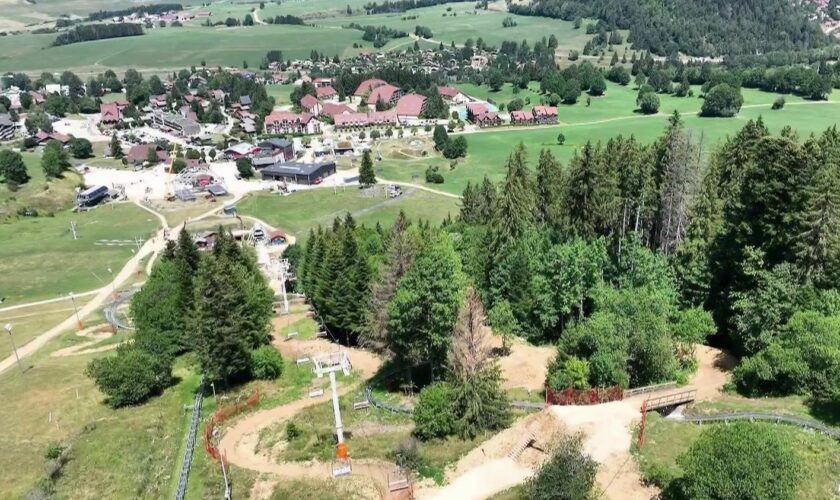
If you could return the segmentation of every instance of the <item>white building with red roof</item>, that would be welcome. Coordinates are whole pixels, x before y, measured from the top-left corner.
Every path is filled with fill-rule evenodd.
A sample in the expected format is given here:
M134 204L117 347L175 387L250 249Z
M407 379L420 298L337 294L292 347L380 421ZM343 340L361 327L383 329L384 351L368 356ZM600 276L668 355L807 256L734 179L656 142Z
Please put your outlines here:
M453 87L445 86L439 86L437 89L439 94L445 101L450 102L457 104L464 104L470 101L469 97L465 94L459 90Z
M332 86L328 85L326 86L316 87L316 95L319 100L325 100L334 99L338 97L337 92Z
M394 106L399 99L404 93L400 88L389 84L386 84L375 88L368 96L367 101L368 106L374 107L380 102L389 107Z
M533 108L532 113L534 122L540 124L549 124L558 122L558 111L556 107L539 105Z
M115 102L109 103L100 103L100 124L108 126L114 126L121 120L122 116L120 108Z
M274 111L266 116L264 123L266 132L277 134L316 134L321 132L320 123L311 113L296 113L281 111Z
M321 105L317 98L311 95L307 94L302 97L300 101L300 108L305 111L313 115L319 115L321 111Z
M399 122L404 124L417 122L425 107L427 99L424 95L412 94L404 94L397 102L395 109Z
M328 102L322 104L321 111L321 115L330 117L334 119L337 115L353 113L356 112L352 108L342 103L336 103Z

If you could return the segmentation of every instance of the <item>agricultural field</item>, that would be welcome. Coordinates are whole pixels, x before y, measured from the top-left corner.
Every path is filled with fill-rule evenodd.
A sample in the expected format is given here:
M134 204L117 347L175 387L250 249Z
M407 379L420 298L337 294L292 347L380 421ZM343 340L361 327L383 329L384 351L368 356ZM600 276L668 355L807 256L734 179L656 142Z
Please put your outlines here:
M159 225L158 219L135 204L121 203L106 206L84 213L60 212L52 216L23 218L11 224L0 225L0 263L0 272L4 277L0 294L6 296L6 305L10 305L58 297L73 292L78 293L102 287L113 279L107 269L118 272L137 250L134 238L146 240ZM76 222L78 239L74 241L70 228L70 222Z
M412 160L394 160L386 157L377 167L383 178L413 183L422 178L428 165L438 166L445 179L444 184L432 186L437 189L460 195L468 181L476 182L487 176L492 180L500 180L504 174L504 161L515 145L522 143L527 149L533 167L541 149L547 148L566 164L587 141L602 142L619 135L634 135L639 141L650 142L656 139L666 127L668 118L675 109L680 112L688 130L694 137L703 141L704 150L708 152L722 139L737 132L749 120L761 117L772 132L777 133L785 126L790 126L804 136L822 131L836 124L840 115L840 96L832 95L830 101L807 101L794 96L786 96L787 104L783 110L770 111L775 94L746 89L743 93L745 103L740 113L734 118L706 118L697 116L703 101L696 97L679 98L670 96L663 96L659 115L643 115L634 113L636 95L632 88L609 84L606 96L591 99L591 105L587 108L585 95L575 106L559 105L559 125L535 128L510 127L465 134L469 145L467 157L451 171L449 161L438 157ZM565 136L565 144L557 145L557 136L562 132Z
M457 210L457 199L414 188L403 188L404 194L395 199L386 199L380 186L376 197L366 196L356 185L339 190L336 195L331 189L302 190L289 196L255 194L239 203L237 207L239 214L256 217L299 237L306 237L309 230L319 225L328 227L336 217L343 217L348 213L352 214L357 224L372 227L377 223L389 226L402 209L410 218L427 220L434 224L438 224L448 215L456 216Z
M18 210L27 209L34 209L41 215L48 215L72 207L75 200L75 190L82 182L82 177L74 171L66 171L62 177L48 182L40 163L40 156L33 153L24 153L22 155L30 180L16 191L11 192L6 185L0 186L0 222L4 222L16 217Z

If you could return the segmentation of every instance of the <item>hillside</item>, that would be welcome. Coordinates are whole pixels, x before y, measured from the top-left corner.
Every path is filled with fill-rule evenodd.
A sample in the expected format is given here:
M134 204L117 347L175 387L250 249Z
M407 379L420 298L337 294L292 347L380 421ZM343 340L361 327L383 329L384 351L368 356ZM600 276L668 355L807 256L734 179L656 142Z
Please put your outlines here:
M831 41L810 18L814 7L794 5L786 0L757 0L749 2L735 2L727 0L534 0L529 4L509 4L510 11L517 14L545 16L570 20L578 18L596 18L605 22L607 26L630 30L630 40L635 47L662 55L667 55L677 51L693 56L719 56L764 53L772 51L791 51L825 46Z

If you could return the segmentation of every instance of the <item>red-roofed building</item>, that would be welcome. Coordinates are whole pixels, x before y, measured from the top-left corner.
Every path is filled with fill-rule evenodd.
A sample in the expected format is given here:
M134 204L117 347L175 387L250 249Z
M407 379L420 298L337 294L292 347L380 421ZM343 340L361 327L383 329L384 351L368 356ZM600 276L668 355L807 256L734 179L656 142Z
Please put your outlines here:
M509 113L511 118L511 123L515 125L529 125L534 123L533 118L533 114L522 111L513 111Z
M541 124L558 123L558 111L556 107L552 107L548 106L538 105L533 108L532 112L535 123Z
M117 104L112 102L113 103L104 103L100 104L100 123L107 126L112 126L117 124L121 119L121 112Z
M334 80L333 78L322 77L318 78L315 78L312 82L316 89L321 88L332 87Z
M167 96L164 94L160 95L152 96L149 99L149 104L153 107L159 108L167 106Z
M425 107L426 101L426 97L418 94L408 94L401 96L397 103L395 109L398 119L401 123L418 120Z
M379 112L373 111L368 113L368 119L371 126L393 126L397 125L398 120L395 111L387 111Z
M305 111L316 116L320 114L321 108L320 102L314 96L307 94L302 97L300 101L300 108Z
M380 102L388 106L394 106L399 99L403 95L403 91L399 88L388 84L376 87L368 96L367 99L367 104L372 107Z
M384 80L378 79L369 79L364 81L358 86L353 95L356 97L362 98L368 95L376 88L383 85L388 84Z
M463 93L459 90L453 87L443 86L439 86L437 89L440 96L446 101L453 102L459 104L463 104L469 102L469 98Z
M140 144L131 147L126 157L128 163L135 165L141 165L148 160L149 148L154 148L158 162L169 162L169 154L159 146L155 144Z
M316 95L318 99L324 100L337 98L338 94L336 90L331 86L327 85L327 86L316 87Z
M495 112L488 112L475 116L472 121L480 127L498 126L502 124L501 117Z
M467 119L474 122L476 117L483 114L487 113L489 110L487 104L482 102L474 102L466 104L467 114Z
M266 116L264 124L266 132L278 134L282 133L303 134L316 134L321 132L320 123L312 114L306 113L296 113L275 111Z
M364 128L369 126L369 122L368 115L364 113L350 113L335 115L333 118L336 129L342 130Z
M355 112L352 108L342 103L332 103L328 102L322 104L321 115L330 117L334 119L338 115L353 113Z

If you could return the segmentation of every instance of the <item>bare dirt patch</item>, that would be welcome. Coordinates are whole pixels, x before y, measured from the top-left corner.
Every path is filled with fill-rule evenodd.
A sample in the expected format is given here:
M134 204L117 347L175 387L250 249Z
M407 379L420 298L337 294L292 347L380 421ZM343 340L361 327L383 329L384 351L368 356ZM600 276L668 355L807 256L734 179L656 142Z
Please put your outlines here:
M556 353L555 348L548 346L534 346L516 339L511 346L511 351L509 355L498 358L504 381L503 385L504 389L522 388L536 390L543 389L549 363ZM493 336L491 343L493 347L502 347L501 337Z
M697 389L697 401L716 399L721 396L721 391L730 378L737 361L731 354L723 350L703 345L697 345L695 353L698 363L698 369L691 380L691 385Z

